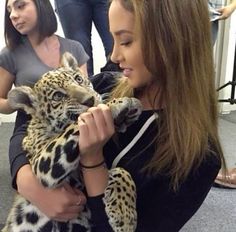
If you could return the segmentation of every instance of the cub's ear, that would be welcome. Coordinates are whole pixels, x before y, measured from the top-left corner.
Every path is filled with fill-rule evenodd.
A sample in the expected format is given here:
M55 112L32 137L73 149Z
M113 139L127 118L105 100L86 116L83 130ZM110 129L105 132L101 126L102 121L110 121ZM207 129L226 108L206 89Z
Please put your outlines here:
M62 55L60 65L62 67L70 68L74 70L76 70L78 67L78 63L74 56L70 53L68 52L66 52Z
M27 86L20 86L22 87L17 87L13 89L8 93L8 97L9 105L14 109L23 109L29 114L33 114L36 110L36 105L35 107L36 99L33 89Z

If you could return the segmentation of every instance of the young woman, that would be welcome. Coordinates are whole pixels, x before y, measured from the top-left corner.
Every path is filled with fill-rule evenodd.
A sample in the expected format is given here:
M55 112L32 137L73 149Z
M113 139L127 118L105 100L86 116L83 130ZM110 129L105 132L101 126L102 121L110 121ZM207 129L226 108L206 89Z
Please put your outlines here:
M137 190L137 205L138 223L136 231L149 232L165 231L172 232L179 231L184 224L191 218L201 205L210 189L219 170L224 161L217 131L217 103L214 86L214 71L212 57L209 15L206 1L157 0L112 0L109 11L109 20L110 30L114 39L114 46L111 59L123 69L124 76L112 90L111 97L128 96L132 95L139 99L143 106L143 112L137 122L130 126L124 134L118 133L116 137L116 142L110 139L114 132L114 127L110 111L107 106L101 105L90 109L79 117L78 122L80 129L79 143L81 155L81 165L88 196L88 202L92 211L92 220L94 227L94 231L111 231L106 219L102 200L104 189L107 184L108 172L102 163L105 159L108 168L119 166L124 168L130 172L136 184ZM104 80L94 77L93 82L98 91L103 92L103 87L111 86L112 78Z
M7 0L5 6L5 32L6 48L3 49L0 55L0 113L12 113L13 111L8 104L7 95L13 84L16 86L23 85L27 85L32 86L40 78L42 74L59 66L61 55L66 51L72 53L76 58L82 70L87 74L87 69L86 64L88 57L80 43L54 35L57 29L57 23L55 14L49 0ZM13 176L13 186L24 196L35 204L47 215L58 220L67 220L76 216L81 208L80 206L75 206L80 199L77 190L71 189L67 186L53 190L44 189L37 181L33 175L27 160L21 148L22 139L24 135L19 126L28 122L29 118L23 111L18 111L17 115L14 133L11 139L10 150L10 156L11 172Z

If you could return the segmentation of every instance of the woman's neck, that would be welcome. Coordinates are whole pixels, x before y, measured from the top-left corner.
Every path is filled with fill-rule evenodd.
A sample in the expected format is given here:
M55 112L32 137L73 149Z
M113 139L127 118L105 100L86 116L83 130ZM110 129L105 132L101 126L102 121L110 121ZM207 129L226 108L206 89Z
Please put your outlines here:
M34 35L28 36L28 38L33 48L35 48L39 47L43 48L48 51L49 51L54 48L55 42L58 42L55 40L57 40L55 35L52 35L48 37L46 37L41 41L39 43L39 36L35 34Z
M163 109L165 106L164 100L162 94L161 88L158 86L156 86L154 85L136 92L135 96L141 101L144 110L152 110Z
M39 34L37 33L33 33L29 35L27 35L27 37L33 47L35 47L39 42Z

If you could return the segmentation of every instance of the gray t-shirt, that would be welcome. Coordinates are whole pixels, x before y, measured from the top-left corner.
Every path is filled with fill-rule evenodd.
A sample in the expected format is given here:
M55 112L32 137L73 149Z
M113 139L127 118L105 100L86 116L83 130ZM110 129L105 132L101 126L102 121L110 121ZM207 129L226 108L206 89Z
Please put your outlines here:
M29 86L33 86L43 74L54 69L48 66L39 58L27 38L23 40L25 41L22 44L12 51L5 47L0 54L0 66L5 69L9 72L15 76L14 84L16 86L25 85ZM61 56L64 52L70 52L76 58L79 65L80 66L86 63L89 58L85 51L83 47L79 42L72 40L63 38L59 36L58 37L60 44L60 52Z

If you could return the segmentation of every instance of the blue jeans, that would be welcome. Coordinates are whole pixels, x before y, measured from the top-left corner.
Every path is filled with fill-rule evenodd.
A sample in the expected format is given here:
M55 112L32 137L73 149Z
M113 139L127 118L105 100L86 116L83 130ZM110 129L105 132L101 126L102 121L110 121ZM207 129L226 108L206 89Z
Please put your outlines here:
M211 26L212 40L213 46L214 46L217 39L219 27L219 21L217 20L212 22L211 21Z
M56 11L59 17L64 33L67 38L79 41L83 46L86 52L90 58L87 63L89 76L93 75L93 55L92 48L91 39L92 21L95 26L102 41L105 51L106 58L112 51L113 43L112 37L109 31L108 20L108 0L55 0Z

